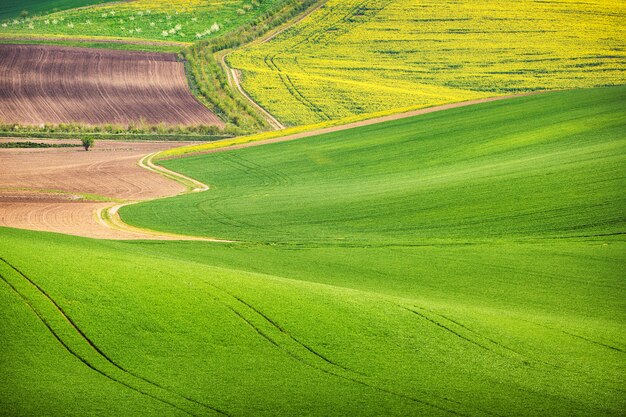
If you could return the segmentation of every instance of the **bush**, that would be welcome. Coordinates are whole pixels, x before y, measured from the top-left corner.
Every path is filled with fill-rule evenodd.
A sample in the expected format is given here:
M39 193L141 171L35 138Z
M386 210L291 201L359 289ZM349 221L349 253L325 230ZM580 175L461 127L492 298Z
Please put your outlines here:
M89 148L94 145L95 140L91 137L84 137L81 139L82 143L82 144L86 151L89 151Z

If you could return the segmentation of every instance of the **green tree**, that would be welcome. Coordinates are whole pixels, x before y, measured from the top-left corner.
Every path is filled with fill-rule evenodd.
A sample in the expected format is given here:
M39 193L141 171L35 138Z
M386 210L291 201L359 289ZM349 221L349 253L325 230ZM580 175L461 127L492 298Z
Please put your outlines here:
M94 145L95 140L91 137L84 137L81 139L82 143L82 144L86 151L89 151L89 148Z

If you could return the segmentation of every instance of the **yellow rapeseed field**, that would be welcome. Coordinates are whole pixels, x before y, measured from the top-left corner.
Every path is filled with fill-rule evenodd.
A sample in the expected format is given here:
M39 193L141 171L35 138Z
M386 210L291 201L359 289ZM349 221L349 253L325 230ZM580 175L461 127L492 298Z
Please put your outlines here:
M324 6L299 23L267 43L255 44L229 56L230 65L243 71L245 88L258 102L287 125L310 124L394 108L415 108L515 92L622 84L626 81L626 29L626 3L613 0L562 1L494 0L329 0Z
M209 8L218 9L228 5L240 5L245 3L239 0L225 0L221 1L205 0L170 0L166 1L160 0L135 0L128 2L118 2L108 5L106 4L100 7L103 9L124 10L144 10L170 12L192 12L200 8Z

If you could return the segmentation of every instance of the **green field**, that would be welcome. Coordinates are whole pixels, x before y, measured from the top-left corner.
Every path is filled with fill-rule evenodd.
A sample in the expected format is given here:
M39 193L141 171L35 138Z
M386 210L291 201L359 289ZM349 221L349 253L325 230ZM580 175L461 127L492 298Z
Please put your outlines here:
M165 161L164 166L203 181L212 187L211 192L157 201L125 208L121 213L131 223L172 232L257 242L276 242L288 244L381 245L433 242L472 242L487 239L517 239L558 238L611 233L623 226L625 147L623 107L626 87L544 94L472 106L296 141L225 153Z
M102 3L106 0L18 0L14 1L5 1L0 4L0 20L35 16L44 13L50 13L75 8Z
M0 304L3 318L0 322L0 415L70 415L391 416L454 415L468 416L543 415L558 416L623 415L625 396L626 313L624 188L626 184L625 87L547 94L453 110L296 141L162 162L166 166L211 184L210 191L124 208L123 219L143 227L239 240L228 244L197 242L112 242L0 228Z
M177 42L189 42L205 40L230 32L246 24L253 22L262 15L274 12L290 0L262 1L235 0L230 1L171 0L167 2L151 0L136 0L127 2L110 2L92 7L71 9L38 16L22 18L13 18L4 22L0 28L0 37L4 34L31 36L56 36L61 35L71 37L106 37ZM90 2L73 0L77 7Z

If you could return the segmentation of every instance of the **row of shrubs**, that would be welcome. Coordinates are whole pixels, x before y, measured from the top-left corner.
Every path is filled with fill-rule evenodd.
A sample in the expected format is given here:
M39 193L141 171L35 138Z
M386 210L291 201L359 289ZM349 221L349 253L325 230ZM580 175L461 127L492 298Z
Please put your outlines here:
M0 132L40 132L50 133L61 132L84 133L101 133L120 134L124 133L137 134L171 134L182 135L233 136L243 133L241 129L235 126L227 126L222 129L217 126L209 125L193 125L189 126L179 125L170 125L162 124L152 125L141 121L137 123L131 123L127 125L114 124L94 125L75 123L43 124L37 125L24 125L0 123Z
M182 52L192 90L201 101L231 125L248 133L266 129L269 127L265 119L237 92L229 84L227 75L218 60L217 53L226 50L241 46L262 36L269 31L285 23L322 0L286 0L269 9L252 21L240 27L236 31L202 41L196 43Z
M62 144L54 143L46 143L26 141L19 142L0 142L0 149L13 148L61 148L78 147L85 146L82 144L78 144L60 143Z

